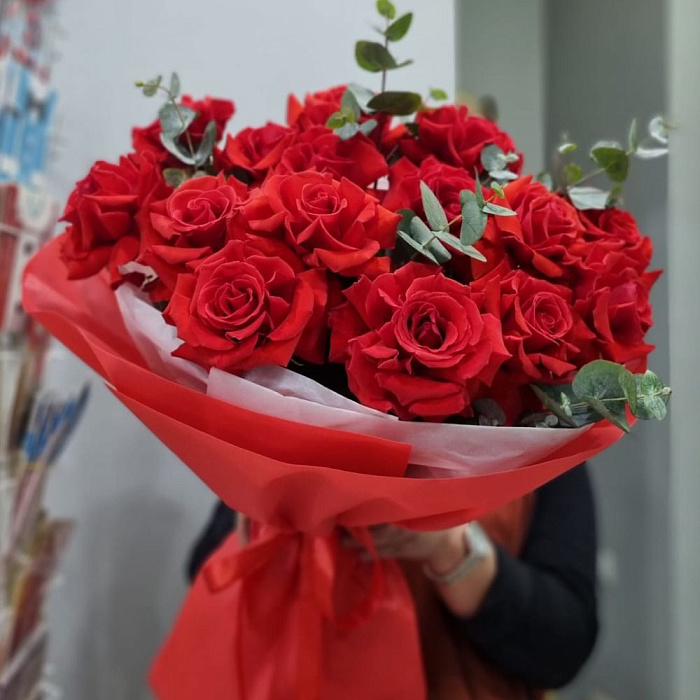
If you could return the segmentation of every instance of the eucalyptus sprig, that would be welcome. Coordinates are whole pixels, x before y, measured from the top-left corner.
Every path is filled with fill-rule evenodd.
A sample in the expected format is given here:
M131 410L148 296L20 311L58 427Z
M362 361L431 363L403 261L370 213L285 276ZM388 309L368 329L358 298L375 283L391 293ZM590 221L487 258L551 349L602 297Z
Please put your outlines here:
M626 432L630 431L627 415L627 408L636 417L643 420L665 418L672 391L657 375L648 370L644 373L634 374L619 364L604 360L596 360L579 369L572 383L556 385L535 384L531 387L544 405L558 418L560 423L572 427L578 427L606 419Z
M648 135L643 141L639 140L637 119L633 120L629 129L626 147L616 141L598 141L589 151L590 159L598 166L586 174L580 165L568 157L579 149L576 144L565 139L557 149L558 157L562 160L559 176L562 183L559 191L565 192L575 207L582 210L593 209L604 209L616 202L622 193L624 183L628 176L632 158L646 160L662 157L668 154L668 134L674 126L662 117L656 117L648 124ZM615 185L607 190L585 184L605 174Z
M450 248L482 262L487 260L474 246L483 235L489 214L501 216L514 216L515 212L491 201L494 197L485 200L481 183L477 177L476 192L464 189L460 193L461 214L450 220L436 195L424 181L420 183L421 197L427 223L411 210L401 210L402 219L397 228L397 237L413 249L411 259L421 255L436 264L441 265L452 259ZM459 237L453 235L450 231L455 224L461 224Z
M196 111L177 103L180 92L180 81L177 73L172 73L169 86L165 87L160 76L148 81L136 81L136 87L140 88L145 96L153 97L160 91L166 95L167 100L158 113L161 129L160 139L164 147L182 163L197 170L204 167L211 159L217 138L217 126L214 120L210 121L205 128L203 136L196 149L188 129L198 116ZM187 172L174 168L165 170L164 175L171 184L180 184L187 176ZM185 144L181 143L184 136Z

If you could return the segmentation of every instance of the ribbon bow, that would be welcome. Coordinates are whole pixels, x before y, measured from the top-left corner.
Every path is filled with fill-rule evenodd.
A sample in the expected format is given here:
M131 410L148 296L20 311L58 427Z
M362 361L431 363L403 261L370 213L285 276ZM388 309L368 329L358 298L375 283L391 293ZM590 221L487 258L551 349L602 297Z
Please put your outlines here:
M351 529L351 534L371 554L372 566L370 583L360 601L341 616L337 613L334 597L339 571L340 537L338 531L328 536L319 536L262 526L250 544L233 555L212 557L204 567L203 575L211 592L221 591L239 582L245 587L238 599L239 606L243 605L256 576L291 551L295 552L297 558L299 615L298 622L300 634L296 664L297 684L297 699L302 700L319 700L321 671L323 656L323 629L326 621L342 630L349 630L363 623L372 616L381 602L384 594L384 575L381 562L376 555L373 539L367 529ZM244 700L247 696L240 629L237 629L234 638L234 656L239 700Z

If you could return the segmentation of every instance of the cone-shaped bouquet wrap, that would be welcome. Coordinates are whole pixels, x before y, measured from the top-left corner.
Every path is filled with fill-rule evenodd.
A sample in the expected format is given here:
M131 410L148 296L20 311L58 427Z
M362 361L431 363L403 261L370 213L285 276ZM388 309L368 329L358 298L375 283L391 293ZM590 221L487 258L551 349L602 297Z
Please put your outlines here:
M152 670L151 683L159 700L388 700L422 700L426 695L414 602L399 564L374 556L370 526L392 522L411 529L434 530L469 522L525 495L612 445L635 418L662 418L670 391L645 366L651 348L643 339L652 322L649 292L658 274L648 272L652 246L616 202L620 188L610 192L521 177L522 158L509 136L492 123L455 105L434 106L445 95L434 89L427 104L419 94L343 86L289 100L288 123L245 129L223 141L224 129L235 108L228 100L182 98L175 74L166 88L160 78L139 85L147 96L166 95L157 121L133 132L133 151L114 164L98 161L71 194L64 215L68 229L31 259L24 276L24 304L29 313L98 373L118 399L223 500L254 523L244 548L233 535L205 564ZM607 141L592 150L600 170L618 182L627 172L630 153ZM401 67L383 45L359 41L355 50L360 66L374 72ZM663 152L665 124L653 121L645 157ZM389 43L402 39L412 18L401 17L385 31ZM350 531L371 556L341 546L341 531ZM631 150L642 150L635 129L630 136ZM387 19L393 4L378 4Z

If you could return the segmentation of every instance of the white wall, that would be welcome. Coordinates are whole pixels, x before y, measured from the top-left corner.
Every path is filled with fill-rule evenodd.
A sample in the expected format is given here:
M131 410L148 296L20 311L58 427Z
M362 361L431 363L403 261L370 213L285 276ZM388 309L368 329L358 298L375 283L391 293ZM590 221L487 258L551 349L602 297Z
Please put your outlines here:
M246 0L62 0L61 21L66 33L55 75L60 94L61 152L54 168L56 187L63 197L97 158L112 159L128 149L130 126L151 121L157 104L141 96L132 82L177 69L186 91L233 97L238 107L234 129L283 117L287 92L319 89L352 79L377 88L377 79L354 68L353 41L372 36L374 1L306 0ZM212 498L206 489L95 381L91 408L52 481L51 510L76 518L78 527L63 568L63 585L54 592L51 614L55 678L69 700L135 700L146 696L143 680L150 658L168 628L184 591L183 567L188 547L205 521ZM452 90L454 80L453 0L418 0L404 4L399 0L399 9L416 10L416 26L396 50L400 58L414 57L416 64L390 77L390 87L412 87L422 92L432 85ZM53 354L49 368L52 383L62 387L89 374L61 348Z

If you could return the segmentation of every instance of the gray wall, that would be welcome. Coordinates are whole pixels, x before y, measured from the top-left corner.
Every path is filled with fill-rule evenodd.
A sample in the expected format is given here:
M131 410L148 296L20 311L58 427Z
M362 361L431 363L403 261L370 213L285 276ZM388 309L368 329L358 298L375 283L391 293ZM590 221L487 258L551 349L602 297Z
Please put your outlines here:
M669 422L639 425L632 435L593 462L593 470L598 503L603 566L602 611L602 634L594 659L580 679L575 697L583 696L584 689L597 690L617 699L654 700L669 697L670 660L668 527L669 457ZM586 148L599 138L625 139L630 120L637 115L643 124L653 115L666 111L666 82L665 3L661 0L549 0L547 7L547 144L552 147L563 130ZM667 267L667 162L636 162L626 189L626 206L634 213L642 231L651 236L655 246L654 266ZM669 375L668 311L668 275L663 276L653 294L656 324L650 335L657 348L651 360L654 370L667 379Z

